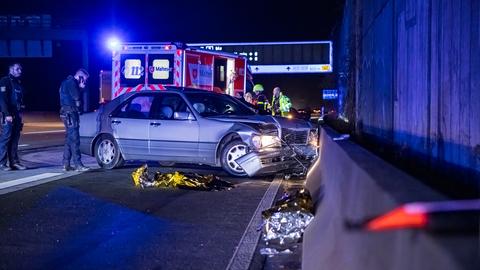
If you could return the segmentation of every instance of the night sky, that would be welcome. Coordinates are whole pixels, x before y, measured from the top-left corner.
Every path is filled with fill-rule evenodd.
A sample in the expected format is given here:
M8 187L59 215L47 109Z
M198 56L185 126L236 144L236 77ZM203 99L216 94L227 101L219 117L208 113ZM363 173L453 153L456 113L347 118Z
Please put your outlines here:
M88 29L98 36L106 32L115 31L126 40L131 41L143 40L148 41L162 41L179 40L187 42L220 41L256 41L309 40L328 39L335 22L341 14L341 6L342 0L292 1L263 1L259 0L229 1L212 0L206 1L142 1L138 0L124 1L114 1L110 0L102 1L55 1L12 1L6 6L2 6L2 13L18 14L43 13L51 14L54 18L54 25L84 28Z
M89 37L90 63L89 70L96 75L100 69L110 69L110 53L104 46L104 42L111 34L115 34L124 41L135 42L160 42L165 41L194 42L250 42L331 40L333 31L340 21L342 12L342 0L330 1L223 1L216 0L206 1L111 1L53 1L13 1L9 4L3 4L0 14L10 15L33 14L52 14L52 26L62 28L87 29ZM289 88L293 84L302 84L304 93L297 95L304 97L312 92L317 92L323 81L332 81L323 75L297 75L288 80L280 76L263 75L254 77L255 82L264 83L265 88L269 89L273 88L278 79L282 78L283 88ZM90 88L96 89L99 82L94 79L90 81ZM29 70L25 69L25 81ZM1 59L3 65L6 59ZM295 93L289 94L295 98Z

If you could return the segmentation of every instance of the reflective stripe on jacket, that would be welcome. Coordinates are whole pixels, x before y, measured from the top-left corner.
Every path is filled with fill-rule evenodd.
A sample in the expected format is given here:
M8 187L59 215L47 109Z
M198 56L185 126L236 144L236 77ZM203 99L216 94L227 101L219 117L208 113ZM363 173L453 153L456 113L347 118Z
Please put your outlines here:
M272 102L272 115L282 114L280 115L283 116L288 116L288 114L292 105L290 100L286 95L280 94L278 101L278 105L276 104L277 100L274 96Z

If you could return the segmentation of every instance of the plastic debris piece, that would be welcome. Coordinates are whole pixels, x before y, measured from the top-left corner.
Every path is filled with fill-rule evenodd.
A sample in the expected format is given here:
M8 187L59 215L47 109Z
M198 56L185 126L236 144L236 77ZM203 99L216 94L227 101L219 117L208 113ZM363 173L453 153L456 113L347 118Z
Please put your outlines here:
M280 251L274 248L263 248L259 250L262 255L270 255L285 254L289 254L293 253L293 251L289 249L287 249Z
M313 218L313 202L307 189L301 189L294 192L285 194L281 199L277 201L273 207L262 212L263 224L263 240L272 248L278 251L285 250L298 243L302 236L305 229L312 220Z
M228 181L222 180L217 176L213 175L203 175L195 173L185 173L177 171L170 173L162 173L158 171L155 173L153 178L150 178L148 174L148 166L145 164L133 172L132 176L135 186L140 186L143 188L149 187L172 188L178 188L209 191L214 190L222 190L226 189L229 190L235 186Z

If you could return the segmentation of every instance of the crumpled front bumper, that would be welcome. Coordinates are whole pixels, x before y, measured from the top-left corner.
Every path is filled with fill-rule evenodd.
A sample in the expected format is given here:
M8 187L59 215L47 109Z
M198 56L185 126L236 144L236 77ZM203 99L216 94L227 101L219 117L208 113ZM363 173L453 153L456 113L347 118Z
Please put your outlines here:
M298 150L295 151L288 147L283 148L273 149L267 149L259 151L253 151L235 160L250 177L253 176L273 174L283 171L292 170L300 165L298 160L304 161L307 160L313 160L316 156L311 154L305 156L299 155Z

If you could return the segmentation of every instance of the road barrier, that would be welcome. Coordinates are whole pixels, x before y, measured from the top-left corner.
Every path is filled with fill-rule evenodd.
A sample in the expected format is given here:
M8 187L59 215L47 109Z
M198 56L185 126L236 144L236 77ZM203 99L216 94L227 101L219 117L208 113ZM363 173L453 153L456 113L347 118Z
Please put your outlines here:
M331 269L411 269L478 269L479 263L478 232L476 235L460 233L435 233L422 229L401 229L376 232L348 226L350 224L383 214L405 203L420 201L441 201L447 198L410 176L382 160L349 140L333 140L341 136L328 128L322 128L320 136L320 155L307 176L306 186L309 190L315 203L315 217L305 231L303 240L302 269L306 270Z

